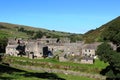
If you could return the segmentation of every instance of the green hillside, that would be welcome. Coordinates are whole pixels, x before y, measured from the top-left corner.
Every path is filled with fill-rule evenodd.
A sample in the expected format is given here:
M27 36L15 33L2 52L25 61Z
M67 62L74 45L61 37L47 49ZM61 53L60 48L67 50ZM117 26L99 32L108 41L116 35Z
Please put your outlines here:
M64 38L66 37L71 39L73 43L74 42L78 40L85 40L86 43L89 43L97 41L103 41L108 38L104 36L107 36L107 33L111 33L112 36L113 32L109 30L111 29L120 31L120 16L116 18L105 24L98 28L94 30L91 30L84 34L85 35L80 34L76 34L72 33L62 32L53 30L49 30L40 28L30 27L32 26L19 25L15 24L7 23L0 22L0 38L3 37L8 37L6 38L13 37L29 38L35 38L36 34L39 33L41 33L37 35L39 35L45 36L49 38L59 38L64 37ZM116 33L115 31L114 33ZM42 36L38 36L40 37Z
M80 34L76 34L64 32L57 31L53 30L49 30L40 28L37 28L29 26L19 25L15 24L7 23L0 22L0 37L14 37L29 38L34 38L37 33L40 33L40 36L42 33L42 36L45 36L49 38L57 38L64 37L71 38L75 38L75 40L81 40L82 39L82 35Z
M46 36L48 38L56 38L61 39L68 38L72 41L70 42L75 42L79 40L82 40L82 35L80 34L78 34L63 32L53 30L49 30L40 28L37 28L29 26L20 25L8 23L0 22L0 53L4 53L5 51L6 46L9 38L21 38L28 39L32 39L43 38L41 37Z
M117 30L120 32L120 16L116 18L109 22L94 30L91 30L86 33L85 33L83 37L86 42L86 43L90 43L96 41L103 41L107 38L104 36L107 36L107 33L111 33L111 36L113 34L110 30L110 29Z

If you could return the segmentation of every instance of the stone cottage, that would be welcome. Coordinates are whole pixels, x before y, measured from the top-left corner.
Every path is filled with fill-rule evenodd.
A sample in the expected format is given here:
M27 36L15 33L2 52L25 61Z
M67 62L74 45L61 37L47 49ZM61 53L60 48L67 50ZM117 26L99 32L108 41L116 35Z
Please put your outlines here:
M95 51L96 53L97 47L101 44L103 43L101 42L97 42L89 44L84 44L82 48L82 56L86 56L94 58L96 56ZM116 45L112 44L114 43L108 42L109 46L110 44L114 51L115 49L116 51L117 46L116 48Z
M102 43L98 42L94 42L96 43L86 44L84 44L82 48L82 56L84 57L85 56L93 58L96 56L95 52L97 49L97 47Z
M81 63L88 64L93 64L94 63L94 59L97 57L95 53L97 49L97 47L102 43L98 42L94 42L96 43L86 44L85 43L82 47L82 51L81 58L82 56L81 61Z
M79 42L81 43L64 43L64 53L60 54L59 57L59 61L62 61L60 62L65 61L71 61L79 63L80 62L81 54L82 50L83 42Z
M96 53L95 53L99 45L103 43L101 42L97 42L89 44L84 44L82 48L82 53L81 57L82 55L81 63L92 64L93 64L95 58L97 58L97 57ZM112 45L110 46L114 49L112 50L116 50L116 45L114 45L114 44L110 42L107 44Z
M27 55L27 56L31 58L32 57L37 58L48 57L50 54L51 56L53 51L51 51L55 49L52 49L56 46L52 47L54 46L50 47L52 46L48 45L48 43L44 43L42 41L38 40L31 40L27 42L26 46L25 51ZM45 40L43 41L45 42ZM50 42L50 44L51 44L51 43Z
M17 56L18 52L19 53L16 49L18 45L18 41L15 39L10 39L9 38L8 43L6 47L6 54L9 55L13 56Z
M19 46L24 46L26 43L26 41L21 38L16 39L18 38L12 39L10 38L8 41L8 43L6 47L6 53L7 55L18 56L20 52L19 51L21 47Z
M19 44L16 44L12 45L7 45L6 50L6 54L9 55L13 56L17 56L18 52L19 53L16 49L18 45Z

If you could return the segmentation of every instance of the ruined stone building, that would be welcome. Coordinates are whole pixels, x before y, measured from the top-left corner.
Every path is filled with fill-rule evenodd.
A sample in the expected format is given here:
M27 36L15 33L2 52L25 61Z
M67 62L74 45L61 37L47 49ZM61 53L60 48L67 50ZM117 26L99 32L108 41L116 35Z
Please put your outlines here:
M28 41L26 45L25 51L27 56L31 58L34 57L39 58L43 56L43 51L42 50L44 46L45 48L45 45L40 43L36 41Z
M64 50L66 47L65 48L62 42L64 42L68 43L68 41L67 40L61 41L60 39L54 38L43 38L41 39L33 40L29 40L15 39L9 39L8 44L6 48L6 54L13 55L13 56L17 56L18 55L20 50L18 52L18 49L17 49L20 45L25 46L25 52L26 56L30 57L31 58L36 58L47 57L52 55L52 53L54 53L59 50Z
M59 57L59 61L62 61L60 62L65 61L70 61L72 59L73 62L74 61L77 59L75 57L77 56L77 58L80 58L81 56L83 43L64 43L64 50L63 54L60 54ZM73 59L71 58L75 58L74 59Z
M93 64L94 58L96 58L96 54L95 53L97 49L97 47L103 42L97 42L89 44L83 44L85 43L81 41L74 43L70 43L70 40L66 38L66 39L49 38L44 38L40 39L32 40L14 39L9 39L8 44L6 48L6 54L8 55L15 56L19 56L21 49L25 55L23 55L32 59L35 58L41 58L52 57L56 55L60 56L59 57L59 61L68 61L72 60L74 62L82 63ZM111 43L109 43L114 50L116 49L116 46ZM18 48L21 48L21 46L24 48L20 49ZM79 61L80 60L82 61Z
M24 46L26 42L20 38L17 39L10 39L9 38L8 43L6 47L6 53L7 55L18 56L19 52L20 51L16 49L20 47L18 46Z
M17 56L18 52L19 53L16 49L16 48L18 45L16 40L14 39L9 39L6 49L6 54L9 55L13 56Z

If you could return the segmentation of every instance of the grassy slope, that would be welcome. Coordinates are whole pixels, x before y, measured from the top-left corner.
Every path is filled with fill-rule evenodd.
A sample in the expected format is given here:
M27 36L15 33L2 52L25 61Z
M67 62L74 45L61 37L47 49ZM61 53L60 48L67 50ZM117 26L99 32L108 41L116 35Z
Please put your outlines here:
M19 26L17 25L5 23L0 23L0 26L4 26L4 28L0 29L0 37L17 37L28 38L29 37L26 33L20 32L18 32L18 30Z
M26 30L36 31L40 31L39 30L48 34L49 36L50 34L53 35L51 34L55 35L53 34L60 36L66 36L64 37L71 35L71 33L63 32L52 30L53 31L49 30L40 28L35 28L34 26L34 28L30 26L19 25L15 24L7 23L0 22L0 26L3 26L5 28L0 28L0 37L6 36L9 37L18 37L27 38L31 37L26 34L27 33L22 32L18 32L18 28L22 27ZM81 35L80 34L80 36L81 36Z
M18 69L7 66L1 65L0 63L0 72L1 76L0 74L0 79L9 80L14 80L12 79L19 80L93 80L95 79L84 77L70 75L58 74L43 72L38 72L26 70Z
M4 62L13 63L14 64L29 65L39 66L48 68L52 68L55 69L53 68L60 69L65 69L66 66L69 67L68 70L79 71L91 73L95 74L93 73L97 74L95 73L99 74L100 71L105 68L108 64L103 62L98 59L96 59L94 64L84 64L69 62L59 62L58 60L52 59L30 59L22 57L6 57L5 59L4 57ZM48 67L51 65L48 63L51 63L52 67ZM14 62L9 62L9 61L13 61ZM45 64L47 65L44 65Z
M116 23L120 23L120 16L116 18L109 22L94 30L91 30L84 34L84 40L85 38L86 42L90 43L88 42L101 41L103 40L101 36L102 36L102 34L108 27L112 25L116 25Z
M76 71L80 71L82 74L82 72L94 74L99 74L99 70L100 71L105 68L108 64L103 62L98 59L96 59L94 64L83 64L68 62L60 62L54 59L30 59L22 57L5 57L3 61L11 63L10 62L13 64L19 64L24 66L26 65L28 66L32 64L32 66L38 66L36 67L40 66L39 67L49 68L48 64L52 64L53 66L53 68L49 67L52 69L55 69L57 67L57 69L63 69L57 66L67 66L71 67L70 71L71 70ZM20 68L18 69L20 70L14 71L10 71L12 73L9 73L9 71L6 71L8 73L3 72L5 73L2 73L2 75L0 75L1 79L9 78L10 79L27 80L25 79L34 80L32 79L37 80L53 80L57 78L57 79L59 78L60 80L64 79L62 80L94 80L94 79L86 77L76 76L71 75L67 75L59 73L48 73L37 71L26 69L28 70L24 69L24 70ZM0 70L2 70L4 71L6 70L4 70L1 68ZM46 75L44 78L43 75L44 75L46 74ZM8 67L7 70L10 70ZM1 73L2 71L0 71Z
M16 37L29 38L30 36L25 33L21 32L18 32L18 28L21 27L22 27L26 30L31 30L36 31L40 30L48 34L49 35L56 35L66 37L72 34L70 33L69 33L57 31L52 30L52 31L46 29L38 28L34 28L29 26L19 25L7 23L0 22L0 27L1 25L6 27L4 28L6 29L0 29L0 37L5 37L3 36L12 37ZM120 17L118 17L113 20L109 22L94 30L91 30L86 33L85 33L83 37L86 42L91 43L89 42L99 41L103 41L102 37L101 37L103 32L111 25L115 25L116 23L120 23ZM83 35L79 35L81 37L79 38L83 38L81 36Z

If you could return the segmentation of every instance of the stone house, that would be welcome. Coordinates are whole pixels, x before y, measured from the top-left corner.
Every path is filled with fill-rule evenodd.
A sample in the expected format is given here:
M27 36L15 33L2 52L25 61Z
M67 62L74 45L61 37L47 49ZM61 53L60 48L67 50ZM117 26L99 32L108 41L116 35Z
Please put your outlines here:
M97 47L101 44L103 43L101 42L97 42L89 44L84 44L82 48L82 56L86 56L94 58L96 56L95 51L96 53ZM115 50L116 50L117 47L115 47L117 46L110 42L107 44L111 45L112 49Z
M82 48L81 50L83 43L64 43L64 52L63 53L59 55L59 61L62 61L60 62L65 61L71 61L75 62L80 63L79 60L81 57Z
M82 48L82 53L81 57L82 55L81 63L86 63L93 64L95 58L97 58L97 57L96 53L95 53L99 45L103 43L101 42L97 42L89 44L84 44ZM115 47L117 46L110 42L107 44L112 45L110 46L114 49L112 50L116 50L117 47Z
M47 38L45 37L41 39L37 39L38 42L47 46L48 47L48 51L52 52L54 56L55 55L56 55L57 52L62 51L64 52L67 47L63 44L68 43L71 41L67 38L60 38L62 39L54 38Z
M82 56L81 61L81 63L88 64L93 64L94 63L94 59L97 58L96 54L95 53L97 49L97 47L102 43L100 42L97 42L89 44L84 44L82 48L82 53L81 58Z
M43 48L47 46L43 44L36 40L31 40L27 42L25 50L26 54L28 57L32 57L41 58L43 55Z
M19 52L18 48L20 48L20 46L24 46L25 45L25 41L22 39L20 38L16 39L18 38L12 39L10 38L8 41L8 43L6 47L6 54L9 55L14 56L18 56L19 54Z
M96 42L95 43L89 44L84 44L82 48L82 56L84 57L85 56L93 58L96 56L95 52L97 49L97 47L102 43Z
M64 51L65 48L64 45L60 44L50 44L48 45L47 45L49 50L53 52L53 54L54 54L59 51Z
M16 49L18 45L17 43L19 42L15 39L10 39L9 38L8 43L6 47L6 54L9 55L13 56L17 56L18 52L19 53Z
M6 50L6 54L9 55L13 56L17 56L18 52L19 53L16 49L18 45L19 44L16 44L12 45L7 45Z
M66 50L64 50L66 54L77 55L81 55L81 50L83 43L64 43L65 49Z

